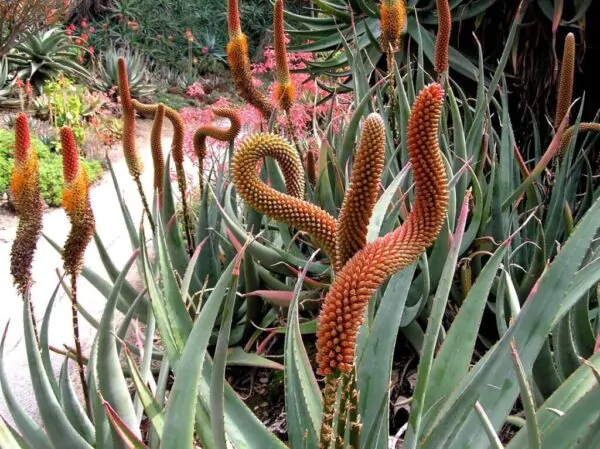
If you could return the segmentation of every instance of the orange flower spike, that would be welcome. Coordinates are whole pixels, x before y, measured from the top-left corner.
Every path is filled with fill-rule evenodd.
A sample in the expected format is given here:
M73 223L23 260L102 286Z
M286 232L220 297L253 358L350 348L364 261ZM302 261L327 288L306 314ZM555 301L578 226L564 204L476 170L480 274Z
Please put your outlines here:
M452 20L450 8L448 0L437 0L438 28L435 45L434 66L436 73L441 74L448 71L449 66L448 61L449 40L450 40Z
M162 143L162 131L165 113L165 108L163 104L159 104L156 111L152 126L150 139L151 141L151 151L153 160L154 172L154 189L158 191L159 197L162 196L163 186L163 177L165 164Z
M123 112L123 124L122 143L124 154L130 174L136 179L143 173L143 164L137 151L135 141L135 114L130 93L128 77L125 60L123 57L119 57L117 65L119 93Z
M284 29L284 15L283 0L276 0L274 6L274 49L276 65L276 83L274 95L282 110L289 111L294 101L295 95L295 89L291 81L288 62Z
M558 157L563 157L570 143L573 133L577 132L577 134L587 132L591 132L600 133L600 123L592 122L582 122L578 125L574 125L566 129L563 133L560 140L559 145L557 152Z
M222 142L232 141L238 136L241 130L241 119L238 112L234 109L230 108L214 108L212 111L216 116L228 118L230 122L229 128L220 128L212 124L202 126L195 131L193 140L195 152L199 159L204 159L206 155L206 137L211 137Z
M405 32L407 22L406 9L404 0L382 0L380 7L380 29L381 27L380 41L381 49L384 53L388 52L391 44L393 52L400 50L402 33Z
M555 130L557 130L565 117L571 104L572 98L575 58L575 38L573 33L568 33L565 39L559 83L557 97L555 120Z
M302 164L297 152L291 144L280 136L264 133L251 135L236 150L232 164L233 179L238 193L247 204L273 219L286 222L290 225L313 236L331 259L335 260L335 242L336 222L335 218L316 206L302 199L304 195L304 174ZM256 170L257 164L264 157L271 157L277 161L283 173L288 194L280 192L266 185L258 176Z
M319 318L317 333L317 361L319 375L329 375L350 372L354 362L356 337L364 316L364 311L372 295L389 276L414 262L425 249L432 244L441 229L446 215L448 200L448 183L444 165L440 152L437 136L444 94L440 84L434 83L425 87L419 94L413 106L408 128L408 148L416 190L415 201L411 212L402 226L368 244L351 258L337 275L334 283L325 298Z
M93 213L90 205L88 180L86 171L79 164L79 158L73 133L70 128L64 127L59 130L62 148L64 184L63 191L63 206L71 222L71 229L63 250L64 267L66 272L72 275L78 274L81 270L85 251L93 235L95 224Z
M349 189L345 195L338 219L337 232L337 247L336 252L337 258L335 262L336 271L340 270L350 258L366 244L367 228L377 197L381 175L383 171L385 159L385 128L383 120L379 114L373 113L366 118L363 126L356 158L354 162Z
M19 217L19 221L15 239L11 249L11 263L10 267L15 285L21 294L24 294L31 281L31 267L42 227L43 213L43 207L39 189L39 179L37 155L31 145L27 118L23 112L16 117L15 128L15 166L11 178L10 188Z

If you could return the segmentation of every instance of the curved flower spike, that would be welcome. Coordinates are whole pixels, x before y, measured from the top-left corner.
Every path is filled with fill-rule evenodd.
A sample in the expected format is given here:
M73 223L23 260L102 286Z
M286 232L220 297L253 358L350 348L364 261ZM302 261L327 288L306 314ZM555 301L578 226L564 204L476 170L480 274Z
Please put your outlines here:
M152 126L150 140L151 138L151 148L154 170L154 190L157 191L160 199L162 197L163 189L164 159L164 155L162 145L162 130L165 113L165 107L162 103L158 105Z
M274 49L276 65L276 84L274 94L275 99L284 111L289 111L295 99L295 89L290 76L285 39L284 26L284 15L283 0L276 0L274 6Z
M19 113L16 118L15 125L15 165L11 177L10 188L14 201L15 207L19 216L19 221L15 239L11 249L11 272L15 285L21 294L25 293L31 281L31 268L34 255L42 228L43 210L42 201L39 190L39 176L37 155L31 145L28 123L24 113Z
M240 24L238 2L237 0L228 0L228 17L229 41L226 49L232 78L240 96L250 104L256 108L268 119L272 113L273 108L266 96L259 91L253 84L248 51L248 45L246 35L242 33Z
M334 283L326 296L319 318L317 334L317 361L319 375L329 375L350 372L354 362L356 337L364 315L364 311L372 295L389 276L414 262L425 249L431 245L441 229L446 213L448 201L448 187L445 169L439 148L437 135L443 99L443 90L439 84L434 83L425 87L419 94L413 106L408 128L408 148L416 190L413 209L402 226L370 243L352 257L337 275Z
M138 178L143 173L143 164L136 148L135 139L135 112L132 103L132 99L130 93L128 77L125 60L123 57L119 57L117 64L118 82L119 92L123 114L123 127L122 142L125 159L130 173L134 178Z
M335 260L335 243L336 221L334 217L318 207L302 199L304 195L304 176L302 164L296 151L288 141L279 136L265 133L249 136L237 149L233 159L232 169L234 182L238 193L243 200L252 207L273 219L286 222L292 226L308 233L316 239L318 243L332 260ZM271 157L277 161L283 173L288 194L280 192L268 186L258 177L256 168L258 162L264 157Z
M225 142L233 142L239 134L241 130L241 119L238 112L231 108L215 108L211 111L217 116L228 118L230 122L229 128L220 128L212 124L202 126L195 131L193 138L194 151L198 159L200 194L202 197L203 185L203 163L206 156L206 138L211 137L214 139Z
M335 269L340 270L350 258L366 244L367 228L377 197L381 175L383 170L385 158L385 129L383 120L379 114L373 113L366 118L362 130L357 154L354 162L349 189L346 192L338 219L337 230L337 239Z
M575 38L573 33L568 33L565 39L559 83L557 96L557 100L555 118L555 131L559 128L571 105L572 97L575 60Z
M591 132L600 133L600 123L592 122L581 122L578 126L574 125L566 129L562 135L560 140L559 145L557 152L558 157L562 158L564 155L570 143L573 133L578 133Z

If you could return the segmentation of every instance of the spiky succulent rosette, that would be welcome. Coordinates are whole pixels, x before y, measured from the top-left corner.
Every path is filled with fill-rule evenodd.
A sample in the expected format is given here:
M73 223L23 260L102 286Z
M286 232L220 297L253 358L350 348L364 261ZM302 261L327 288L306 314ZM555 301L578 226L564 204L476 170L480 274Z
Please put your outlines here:
M139 178L143 172L143 164L136 147L135 138L135 111L133 107L132 100L129 87L129 83L125 59L120 57L117 64L118 80L119 93L123 115L123 122L122 143L124 156L131 175L135 178Z
M558 129L563 120L567 114L572 100L573 83L575 62L575 38L573 33L568 33L565 39L559 82L555 118L555 129Z
M340 270L350 258L366 244L367 229L370 218L378 196L379 184L385 161L385 126L380 114L372 113L366 119L362 128L358 149L354 163L349 187L345 194L343 202L338 219L336 247L336 270Z
M73 133L70 128L64 127L60 129L60 135L62 148L64 184L62 202L63 207L68 216L71 223L71 229L63 250L63 258L65 271L72 275L76 275L80 272L83 265L84 253L93 235L95 224L94 216L91 207L89 196L89 189L87 173L79 163L79 157Z
M402 34L406 28L406 9L404 0L382 0L380 7L380 27L381 31L380 38L380 42L381 48L384 53L388 52L391 46L393 52L400 50Z
M162 197L163 187L163 176L165 163L162 145L162 131L165 113L165 108L163 104L159 104L157 107L152 126L150 139L151 141L151 150L153 162L154 174L153 183L155 191L158 191L159 198Z
M335 218L315 205L303 200L305 188L303 166L297 152L289 142L280 136L266 133L259 133L248 137L237 149L233 159L232 167L233 177L237 192L246 203L257 210L273 219L286 222L292 226L311 235L333 261L335 258L335 242L336 222ZM287 194L278 191L266 185L259 177L256 170L258 162L265 157L270 157L278 162L284 177Z
M263 116L269 118L273 111L273 107L270 103L267 97L256 88L253 83L249 55L247 37L241 30L238 2L237 0L228 0L227 6L229 41L226 48L231 75L239 95L246 101L260 111Z
M317 333L317 361L319 374L326 375L350 372L354 362L356 338L368 302L374 293L389 276L414 262L427 247L431 245L441 228L446 215L448 200L448 189L446 172L440 152L437 135L444 94L440 84L434 83L425 87L419 94L414 103L408 125L408 149L416 191L412 210L406 220L400 227L368 244L351 258L337 275L332 287L326 296L319 318Z
M283 0L276 0L274 6L274 50L276 65L276 83L274 92L274 96L281 109L285 111L289 111L295 99L295 89L292 83L290 75L285 38L284 27L284 15Z
M24 294L31 281L31 267L42 227L43 210L42 201L39 190L39 176L37 155L31 145L28 123L24 113L19 113L15 121L15 163L10 182L10 188L16 210L19 216L19 221L15 239L11 248L11 272L15 285L21 294Z
M435 44L434 63L434 68L437 74L441 74L448 71L448 55L452 21L450 8L448 0L437 0L438 28Z

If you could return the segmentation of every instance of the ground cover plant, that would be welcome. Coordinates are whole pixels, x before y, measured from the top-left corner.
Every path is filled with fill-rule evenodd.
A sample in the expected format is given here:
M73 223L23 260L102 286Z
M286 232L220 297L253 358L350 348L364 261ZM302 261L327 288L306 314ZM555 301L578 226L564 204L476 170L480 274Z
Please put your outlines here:
M283 0L273 2L273 43L263 64L251 64L246 23L251 20L236 0L227 0L227 41L224 52L235 90L244 103L216 100L210 110L182 109L136 97L126 57L117 57L113 77L122 121L121 149L139 198L124 198L112 165L108 163L132 248L131 258L119 268L104 245L89 200L90 181L72 128L60 127L63 178L62 205L70 220L70 231L64 246L43 234L40 205L41 162L24 112L14 118L14 164L9 185L20 219L11 259L11 273L23 300L24 341L41 424L26 414L12 391L4 358L7 329L0 343L0 384L15 426L0 416L0 446L10 448L365 448L594 448L600 442L600 306L600 197L594 169L594 142L598 124L583 117L584 98L573 98L574 33L566 36L550 133L541 133L538 123L531 124L533 158L524 158L513 126L505 71L526 13L532 2L520 1L499 60L489 69L480 45L470 73L478 83L472 95L453 77L450 44L456 2L438 0L422 12L433 21L431 67L426 66L423 45L405 50L407 6L402 0L384 0L380 5L358 2L381 33L365 48L359 39L341 39L338 55L350 76L343 85L330 77L310 77L306 70L321 56L288 54ZM276 429L266 425L235 389L230 374L238 367L278 372L283 385L283 426ZM38 326L31 304L31 261L39 239L45 239L63 256L63 275ZM75 346L63 352L64 363L58 378L52 371L48 332L58 288L65 289L71 301ZM78 300L78 284L83 276L107 298L101 318L92 316ZM407 397L400 403L392 398L394 366L411 369L405 350L417 359ZM153 166L144 168L136 136L141 115L153 119L149 142ZM364 26L336 3L315 1L315 5L348 25L354 35ZM90 353L82 353L78 328L82 317L98 330ZM104 279L85 263L84 253L93 240L109 279ZM127 205L138 200L144 208L141 223L135 223ZM201 100L206 94L203 84L193 85L189 93ZM142 284L132 285L126 277L136 266ZM140 182L144 170L153 170L151 189ZM76 364L80 395L69 374L69 364ZM169 149L162 146L166 122L172 130ZM320 28L329 17L310 17L305 20ZM407 417L398 423L397 408L406 408ZM126 338L129 329L138 328L134 342ZM186 171L188 158L197 165Z

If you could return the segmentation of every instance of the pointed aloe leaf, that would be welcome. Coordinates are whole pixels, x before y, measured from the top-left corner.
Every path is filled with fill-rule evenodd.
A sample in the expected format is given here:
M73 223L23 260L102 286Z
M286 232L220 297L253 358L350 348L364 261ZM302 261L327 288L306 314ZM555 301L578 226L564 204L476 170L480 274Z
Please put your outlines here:
M107 163L115 189L115 193L116 193L130 239L132 249L138 248L140 243L139 236L138 238L137 230L126 203L123 198L120 187L111 162L107 156Z
M0 446L4 449L27 449L24 441L18 441L11 431L9 427L2 416L0 416Z
M60 374L60 384L61 402L64 410L67 417L79 434L83 436L87 442L93 445L95 441L95 430L87 415L84 407L74 391L69 376L69 357L65 357Z
M67 447L77 449L92 449L91 445L82 438L73 427L67 418L57 398L54 393L42 364L39 348L36 344L31 313L27 298L23 303L23 314L24 334L31 381L38 406L41 420L54 447Z
M44 449L53 449L53 446L48 437L41 428L29 415L18 401L8 382L8 378L4 366L4 350L8 328L7 324L0 343L0 385L2 389L4 400L13 420L21 434L30 447Z
M299 277L295 287L293 299L288 311L288 322L284 348L285 356L284 361L284 376L286 413L288 420L288 435L292 447L318 447L318 432L320 428L320 416L322 408L322 397L302 340L299 326L298 307L298 300L302 286L303 279L307 273L306 266ZM318 253L314 252L312 258Z
M49 341L48 337L50 321L54 305L61 282L59 282L54 290L46 308L40 330L40 351L43 364L50 383L56 396L59 397L59 387L54 376L54 372L50 358Z
M411 405L406 445L408 449L417 447L417 441L420 434L423 417L426 411L425 406L428 387L433 381L431 376L436 346L440 332L453 279L469 210L468 202L471 195L467 194L464 199L447 261L443 269L441 278L433 301L431 314L430 314L421 353L417 376L417 381Z
M161 445L161 449L176 449L192 447L194 430L194 418L197 399L196 389L200 379L206 351L214 324L219 310L227 290L231 285L233 266L233 261L224 272L202 309L193 327L183 351L176 373L175 381L172 388L166 410L165 423Z
M383 415L379 414L381 402L389 403L389 385L391 374L394 348L408 291L417 265L413 264L390 278L364 345L357 348L357 365L358 385L360 393L359 412L362 423L361 434L369 436L364 441L364 447L374 448L388 448L389 421L388 416L389 408L385 407Z
M237 346L228 349L227 366L246 366L251 367L271 369L283 371L285 367L279 363L257 354L244 351L242 347Z
M149 449L141 440L137 433L133 431L111 406L111 405L100 396L100 399L113 429L121 439L126 449Z
M116 345L116 340L113 329L114 314L117 300L126 276L129 270L138 257L138 251L135 251L125 265L118 278L104 310L98 331L97 353L95 359L95 371L98 377L98 384L100 393L111 405L122 418L128 426L136 429L136 435L140 435L136 417L125 376L122 369Z

